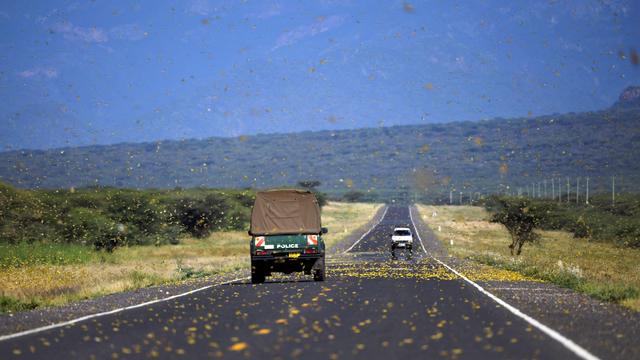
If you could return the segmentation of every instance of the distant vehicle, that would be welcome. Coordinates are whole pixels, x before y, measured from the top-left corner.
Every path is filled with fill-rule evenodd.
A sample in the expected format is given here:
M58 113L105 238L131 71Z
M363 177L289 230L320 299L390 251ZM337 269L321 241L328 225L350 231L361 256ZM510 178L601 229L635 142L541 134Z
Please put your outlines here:
M286 189L282 190L270 190L257 193L251 216L251 226L248 234L252 236L250 245L251 265L251 283L261 283L274 272L281 272L287 274L295 272L303 272L308 275L313 274L314 281L325 281L325 246L322 235L327 233L327 229L321 226L320 207L314 194L309 191Z
M411 257L412 251L413 239L412 234L409 228L401 227L397 227L393 229L393 233L391 236L391 249L392 257L395 258L396 254L395 253L396 249L408 250Z

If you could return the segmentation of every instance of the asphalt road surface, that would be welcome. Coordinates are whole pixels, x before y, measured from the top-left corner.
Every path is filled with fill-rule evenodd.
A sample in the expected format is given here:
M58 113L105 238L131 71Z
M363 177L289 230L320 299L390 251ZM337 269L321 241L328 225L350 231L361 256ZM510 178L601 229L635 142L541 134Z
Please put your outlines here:
M22 336L0 342L0 359L19 358L80 359L141 358L202 358L207 357L273 359L283 358L328 359L362 358L373 359L446 358L570 359L579 358L574 351L514 314L431 258L417 242L411 259L405 253L392 261L389 249L389 236L395 226L413 227L408 207L389 207L381 222L347 252L331 256L328 262L328 274L326 282L314 282L303 276L286 276L271 278L265 284L251 285L247 279L217 286L174 299L87 320L71 325Z

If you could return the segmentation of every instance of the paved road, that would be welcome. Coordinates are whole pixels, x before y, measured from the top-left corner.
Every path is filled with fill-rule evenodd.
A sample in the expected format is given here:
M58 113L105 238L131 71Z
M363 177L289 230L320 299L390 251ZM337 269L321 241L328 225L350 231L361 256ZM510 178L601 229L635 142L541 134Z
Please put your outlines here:
M576 358L573 352L502 307L485 295L455 276L420 249L416 249L411 259L402 256L396 261L391 261L388 246L389 231L396 226L411 226L408 207L390 207L382 221L347 253L332 256L329 261L328 280L319 284L302 277L279 277L259 285L251 285L247 280L218 286L176 299L89 320L72 325L0 342L0 358L91 359L156 357L163 358L185 358L206 357L274 359L302 358L335 359L354 357L372 359L439 358L517 358L564 359Z

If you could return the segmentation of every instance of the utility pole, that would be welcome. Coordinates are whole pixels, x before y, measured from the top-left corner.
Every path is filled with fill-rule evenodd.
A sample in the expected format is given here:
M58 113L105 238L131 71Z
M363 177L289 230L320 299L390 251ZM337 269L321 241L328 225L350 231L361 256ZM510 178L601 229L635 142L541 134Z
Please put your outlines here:
M561 202L562 202L562 186L560 177L557 182L558 186L558 201Z
M570 201L570 179L571 178L567 177L567 203L571 202Z
M544 179L544 198L547 198L547 179Z
M615 176L612 176L612 205L615 206Z
M449 198L450 202L449 202L451 206L453 203L452 194L453 190L450 190L450 194Z
M589 202L589 177L587 177L586 180L586 203L588 206Z
M581 178L577 177L576 182L576 204L580 203L579 202L579 194L580 192L579 187L580 183L580 179Z
M555 200L555 183L553 178L551 179L552 195L552 199Z
M469 193L469 204L472 205L473 196L471 190Z
M538 196L539 198L543 197L542 188L542 183L540 182L538 182Z
M538 198L541 198L542 196L542 191L541 191L542 189L541 182L538 182Z

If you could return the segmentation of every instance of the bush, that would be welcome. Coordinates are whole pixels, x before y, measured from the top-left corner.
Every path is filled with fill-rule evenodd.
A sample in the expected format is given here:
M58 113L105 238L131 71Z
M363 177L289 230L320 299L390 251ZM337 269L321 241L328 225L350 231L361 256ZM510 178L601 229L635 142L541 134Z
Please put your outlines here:
M34 242L55 234L55 223L54 218L49 211L50 207L41 197L34 193L16 189L5 184L0 183L0 242L5 243L14 244L20 242Z
M66 240L71 243L90 244L99 250L104 249L111 252L121 241L124 230L124 225L118 225L111 219L95 210L80 208L74 208L67 216L64 226L64 235Z
M115 194L107 197L108 203L106 210L110 218L119 223L136 227L141 232L146 235L155 233L162 223L166 222L168 218L164 209L160 207L157 200L144 193L123 192L119 192Z
M624 218L626 219L620 219L615 225L615 229L616 243L622 246L636 248L640 248L640 220L636 219Z
M573 226L572 232L573 230L574 237L579 238L590 238L592 233L592 232L590 228L587 224L582 216L580 216Z
M174 209L173 216L176 222L180 224L187 232L196 237L203 237L215 230L222 229L229 225L225 220L226 216L230 212L231 206L223 195L212 193L203 198L184 198L178 199L174 205Z

